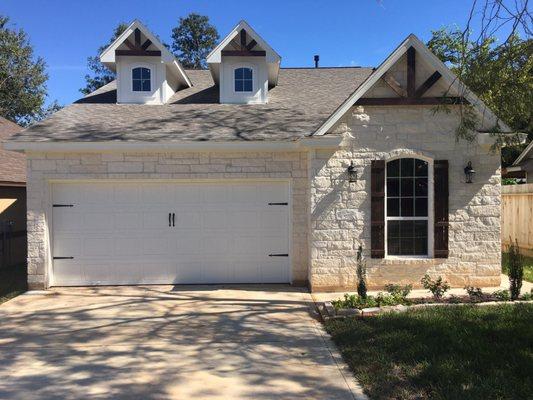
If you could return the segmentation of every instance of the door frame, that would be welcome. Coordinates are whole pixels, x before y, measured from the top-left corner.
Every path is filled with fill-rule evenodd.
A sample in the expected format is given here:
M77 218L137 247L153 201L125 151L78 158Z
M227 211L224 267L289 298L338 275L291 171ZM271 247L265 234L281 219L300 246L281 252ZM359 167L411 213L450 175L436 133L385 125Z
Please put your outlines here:
M215 183L219 184L252 183L285 183L288 188L288 247L289 251L288 264L289 268L288 275L289 284L293 284L293 223L292 215L293 211L292 190L292 178L247 178L199 179L160 179L156 178L150 179L109 179L105 178L99 179L74 179L49 179L46 186L48 191L47 197L47 204L44 208L45 212L45 219L47 222L45 231L48 253L45 262L45 280L47 283L46 287L51 287L56 286L54 280L54 269L53 256L54 252L53 243L53 197L54 185L61 184L92 184L141 183L157 183L180 184L195 183L202 184Z

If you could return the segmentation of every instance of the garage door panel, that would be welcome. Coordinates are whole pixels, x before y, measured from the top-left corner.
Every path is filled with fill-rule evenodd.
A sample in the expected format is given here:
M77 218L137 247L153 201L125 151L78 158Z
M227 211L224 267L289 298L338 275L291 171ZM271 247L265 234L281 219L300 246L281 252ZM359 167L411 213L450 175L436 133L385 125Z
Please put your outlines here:
M168 231L169 227L169 215L170 209L169 212L157 211L147 211L142 213L142 228L157 231L162 233Z
M79 230L87 232L91 231L96 232L112 231L115 225L114 220L115 220L114 215L108 212L88 212L82 215L84 216L78 220Z
M138 238L118 237L120 238L115 238L114 245L114 255L119 256L142 255L142 239Z
M82 285L170 283L238 283L287 282L289 278L289 257L269 258L269 253L288 253L288 233L289 207L282 205L270 206L269 202L288 203L288 185L283 183L250 182L230 183L109 183L53 184L53 202L63 201L75 207L53 208L53 255L74 257L70 260L54 260L53 279L55 285ZM175 213L175 226L168 227L168 213Z
M193 205L198 204L202 201L202 197L201 186L197 185L187 185L179 185L173 186L173 200L174 204L179 205Z
M114 268L112 268L112 265L104 260L100 261L89 261L82 259L73 263L78 263L80 264L84 274L84 280L86 284L91 285L107 285L114 284L117 280Z
M207 230L219 229L226 229L228 225L228 215L221 210L215 211L207 211L202 214L203 223L202 224L203 228Z
M114 203L133 204L140 204L140 196L141 186L138 184L117 184L114 189Z
M202 225L202 213L194 211L176 211L176 217L175 226L178 230L182 231L191 230L196 230L201 229Z
M61 277L61 281L59 283L63 285L79 285L88 284L85 278L82 264L78 262L73 262L73 260L65 260L56 259L54 262L54 275Z
M246 211L234 211L230 213L230 227L237 229L249 229L254 230L259 227L259 216L257 211L251 210Z
M82 246L83 250L83 254L81 254L85 257L112 257L114 254L113 237L84 237Z
M143 254L147 256L167 256L169 253L169 239L165 237L161 238L162 237L157 237L145 236L143 238L141 246Z
M53 241L54 252L56 256L63 256L67 255L69 256L78 257L82 255L82 238L70 235L66 235L56 234Z
M113 215L114 222L114 226L115 230L122 230L129 231L135 229L142 229L143 225L142 213L138 212L137 213L133 212L120 212L120 211Z

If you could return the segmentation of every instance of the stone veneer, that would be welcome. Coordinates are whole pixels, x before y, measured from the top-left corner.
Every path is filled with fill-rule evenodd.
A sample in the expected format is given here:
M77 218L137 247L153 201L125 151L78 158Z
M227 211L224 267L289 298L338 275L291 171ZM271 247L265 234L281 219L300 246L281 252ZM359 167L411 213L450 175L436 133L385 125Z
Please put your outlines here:
M454 113L435 113L431 107L354 107L337 125L332 133L343 135L341 147L336 150L313 150L297 152L121 153L28 153L28 280L31 288L46 288L49 259L49 234L46 220L50 209L49 180L118 179L250 179L281 178L290 180L292 192L292 234L291 247L293 284L309 283L313 291L354 289L356 283L355 254L359 244L363 246L368 268L368 283L371 288L380 288L389 283L419 284L420 278L426 273L444 278L454 286L498 286L500 281L500 169L499 154L494 154L482 145L456 142L454 132L458 119ZM416 259L370 259L370 162L374 159L388 159L397 156L416 156L449 160L449 209L450 215L449 244L449 259ZM464 183L463 168L470 159L477 172L473 184ZM357 169L358 183L347 183L346 170L352 160Z
M308 244L307 240L308 202L307 154L302 152L239 153L221 152L201 153L177 152L170 153L28 153L28 178L27 182L28 204L28 282L30 288L43 288L47 286L47 273L50 255L49 250L49 233L47 223L47 216L50 209L50 180L115 179L119 180L136 179L256 179L274 178L290 179L292 198L292 244L291 255L293 284L307 284Z
M454 286L499 286L500 280L500 155L489 151L487 146L455 141L455 134L458 118L455 113L436 112L432 107L355 107L337 125L333 133L344 135L341 150L318 150L310 155L311 204L309 277L312 291L354 289L356 282L355 254L359 244L363 246L367 264L368 283L370 288L381 288L388 283L412 284L419 287L421 277L428 272L432 277L441 276ZM403 259L396 258L370 259L370 164L373 159L387 159L398 156L418 156L449 160L449 259ZM466 184L463 169L470 159L477 172L473 184ZM352 160L357 168L358 183L347 183L346 170Z

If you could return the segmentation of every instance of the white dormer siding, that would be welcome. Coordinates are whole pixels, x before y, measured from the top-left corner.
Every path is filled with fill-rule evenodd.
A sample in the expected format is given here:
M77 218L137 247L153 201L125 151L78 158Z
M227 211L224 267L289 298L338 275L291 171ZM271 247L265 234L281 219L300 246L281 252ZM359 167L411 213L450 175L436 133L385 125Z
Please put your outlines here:
M174 93L173 89L168 87L165 65L160 61L159 57L117 56L116 66L117 70L117 103L124 103L153 104L162 104L166 102L170 96ZM135 91L133 85L133 70L136 68L147 68L150 72L150 91Z
M268 89L277 85L278 76L281 58L245 21L241 21L215 48L207 57L207 62L214 81L219 87L219 103L244 104L259 104L268 102ZM245 71L246 77L236 76L236 70ZM249 78L251 74L251 88Z
M220 76L220 103L247 104L267 103L268 99L268 74L267 65L264 57L222 57ZM241 68L250 69L252 73L252 90L248 91L244 90L240 91L240 87L235 87L244 80L235 78L235 71Z

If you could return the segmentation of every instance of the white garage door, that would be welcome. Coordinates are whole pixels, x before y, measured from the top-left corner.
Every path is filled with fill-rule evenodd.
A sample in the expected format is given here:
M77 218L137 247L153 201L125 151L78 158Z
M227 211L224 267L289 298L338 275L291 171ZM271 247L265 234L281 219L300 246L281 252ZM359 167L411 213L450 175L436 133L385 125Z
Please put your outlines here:
M108 183L52 184L53 212L52 229L53 263L52 285L166 284L175 283L280 283L289 281L289 229L288 184L278 182L254 182L250 183Z

